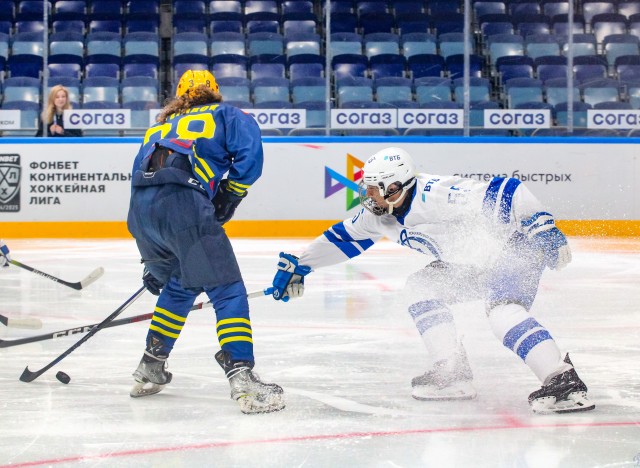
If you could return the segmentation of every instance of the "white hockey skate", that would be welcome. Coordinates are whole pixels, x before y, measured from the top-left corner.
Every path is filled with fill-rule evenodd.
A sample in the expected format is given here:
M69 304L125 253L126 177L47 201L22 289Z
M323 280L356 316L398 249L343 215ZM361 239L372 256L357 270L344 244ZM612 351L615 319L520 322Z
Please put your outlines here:
M549 377L544 383L541 389L530 394L529 399L529 403L535 413L543 414L576 412L594 410L595 404L588 399L587 392L587 387L577 374L567 354L563 362L572 366L572 368L557 375Z
M454 400L467 400L475 398L477 393L472 383L473 377L464 349L462 347L451 358L439 361L434 364L432 369L419 376L412 379L412 395L414 399L429 401Z
M134 398L146 396L158 393L164 389L165 385L171 382L172 374L166 370L167 366L166 359L161 359L145 353L137 369L133 374L135 383L130 392L130 396Z
M268 384L261 381L258 375L251 370L251 366L246 362L239 362L231 363L229 355L223 351L219 351L215 356L218 362L225 372L230 384L230 395L232 399L238 402L241 412L245 414L252 414L267 413L279 411L285 408L284 394L282 387L276 384Z

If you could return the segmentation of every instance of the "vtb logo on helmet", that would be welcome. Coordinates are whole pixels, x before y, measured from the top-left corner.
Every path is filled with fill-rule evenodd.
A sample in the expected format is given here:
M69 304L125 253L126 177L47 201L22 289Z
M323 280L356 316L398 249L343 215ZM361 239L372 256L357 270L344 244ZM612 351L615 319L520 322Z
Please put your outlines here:
M218 93L219 89L218 85L212 73L207 70L188 70L181 76L176 89L176 98L181 96L191 89L203 85Z

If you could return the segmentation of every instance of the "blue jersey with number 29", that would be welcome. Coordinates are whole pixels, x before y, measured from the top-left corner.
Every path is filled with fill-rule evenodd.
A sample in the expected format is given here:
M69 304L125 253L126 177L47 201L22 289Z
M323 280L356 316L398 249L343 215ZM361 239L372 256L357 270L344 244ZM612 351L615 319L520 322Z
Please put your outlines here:
M263 151L260 130L254 118L235 107L221 103L194 107L182 114L171 114L164 123L159 123L148 129L133 165L133 174L140 170L144 160L151 155L156 143L187 155L190 160L193 174L212 199L224 174L228 172L229 186L240 195L261 176L263 162Z

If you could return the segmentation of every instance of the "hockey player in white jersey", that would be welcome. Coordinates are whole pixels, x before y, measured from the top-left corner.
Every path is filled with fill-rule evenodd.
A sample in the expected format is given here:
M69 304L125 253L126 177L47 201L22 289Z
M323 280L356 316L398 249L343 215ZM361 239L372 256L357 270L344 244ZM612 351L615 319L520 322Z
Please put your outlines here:
M362 210L351 219L335 224L309 245L299 258L287 253L281 253L274 281L274 299L286 301L303 295L305 276L315 269L345 261L359 255L383 237L433 257L433 261L408 278L405 292L409 312L423 340L432 363L426 372L412 380L412 396L418 400L469 399L476 397L472 374L463 346L458 340L450 305L466 301L484 299L491 328L498 339L522 359L542 383L542 387L528 396L533 412L543 413L584 411L594 409L595 405L587 398L587 387L578 376L567 354L564 359L549 331L529 314L544 267L559 270L571 262L571 253L565 237L555 225L553 217L518 179L495 177L488 184L463 177L416 174L413 161L407 151L392 147L378 152L366 161L360 186Z

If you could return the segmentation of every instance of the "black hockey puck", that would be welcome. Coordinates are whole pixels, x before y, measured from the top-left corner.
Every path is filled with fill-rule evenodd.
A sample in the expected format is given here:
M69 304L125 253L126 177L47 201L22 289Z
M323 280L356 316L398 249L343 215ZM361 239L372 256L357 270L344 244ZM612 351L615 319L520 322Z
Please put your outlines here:
M67 384L71 381L70 376L65 373L61 371L59 371L58 373L57 371L56 377L60 382L64 384Z

